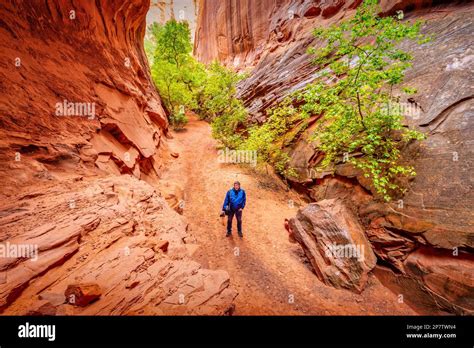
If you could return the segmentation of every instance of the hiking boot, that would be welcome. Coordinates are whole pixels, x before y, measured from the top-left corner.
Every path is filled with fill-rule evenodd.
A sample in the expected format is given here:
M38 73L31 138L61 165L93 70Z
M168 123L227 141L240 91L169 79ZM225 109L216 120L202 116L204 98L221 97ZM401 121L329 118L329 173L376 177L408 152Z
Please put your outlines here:
M243 234L242 233L238 233L239 237L242 238L243 238Z
M229 237L233 234L231 232L227 232L226 235L226 237Z

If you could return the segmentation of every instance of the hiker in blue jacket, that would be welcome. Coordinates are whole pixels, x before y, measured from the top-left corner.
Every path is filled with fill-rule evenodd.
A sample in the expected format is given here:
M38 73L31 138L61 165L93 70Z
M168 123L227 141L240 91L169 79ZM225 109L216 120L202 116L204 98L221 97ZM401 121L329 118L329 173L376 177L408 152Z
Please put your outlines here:
M240 182L236 181L232 189L227 192L223 206L221 215L225 214L228 216L227 225L227 232L226 237L231 236L232 232L232 222L234 215L236 216L238 233L239 237L243 238L242 229L242 212L245 206L246 202L246 194L244 190L240 186Z

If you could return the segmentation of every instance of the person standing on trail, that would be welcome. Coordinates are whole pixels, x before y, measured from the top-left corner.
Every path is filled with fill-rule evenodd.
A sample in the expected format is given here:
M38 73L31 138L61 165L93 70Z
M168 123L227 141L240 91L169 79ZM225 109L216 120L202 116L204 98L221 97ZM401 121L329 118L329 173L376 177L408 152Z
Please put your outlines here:
M245 190L241 189L240 182L236 181L233 186L233 188L228 191L225 198L222 210L221 216L226 215L228 216L227 225L227 230L226 237L231 236L232 232L232 223L234 214L237 220L237 228L239 237L243 238L242 229L242 212L245 207L246 203L246 195Z

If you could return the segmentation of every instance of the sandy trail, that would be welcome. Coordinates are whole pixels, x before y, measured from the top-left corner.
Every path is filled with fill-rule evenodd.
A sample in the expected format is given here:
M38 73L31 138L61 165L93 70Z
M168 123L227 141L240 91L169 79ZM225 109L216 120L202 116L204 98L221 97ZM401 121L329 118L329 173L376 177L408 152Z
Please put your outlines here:
M327 286L318 280L308 264L300 247L290 243L283 225L284 219L294 216L297 212L299 199L295 193L286 191L272 176L260 174L243 166L218 163L217 142L212 138L209 124L192 117L185 131L174 133L169 143L171 150L179 153L179 158L171 162L162 179L176 181L185 189L184 204L184 214L189 224L189 232L199 246L192 257L208 268L225 270L229 272L232 286L240 293L236 299L236 315L403 315L417 314L403 303L399 303L397 295L382 286L375 276L371 275L368 286L361 295ZM232 238L225 238L225 228L219 215L225 194L235 180L239 180L247 194L247 205L243 213L243 239L237 238L235 219ZM292 207L290 200L295 202Z

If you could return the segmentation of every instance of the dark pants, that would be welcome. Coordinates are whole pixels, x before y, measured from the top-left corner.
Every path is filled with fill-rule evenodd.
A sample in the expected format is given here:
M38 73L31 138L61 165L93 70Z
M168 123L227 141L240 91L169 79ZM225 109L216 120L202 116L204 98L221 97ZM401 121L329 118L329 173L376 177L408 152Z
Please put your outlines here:
M227 233L230 234L232 229L232 221L234 216L234 214L237 220L237 227L239 236L241 233L242 235L242 211L236 210L238 211L232 211L232 209L229 213L228 217L227 226Z

